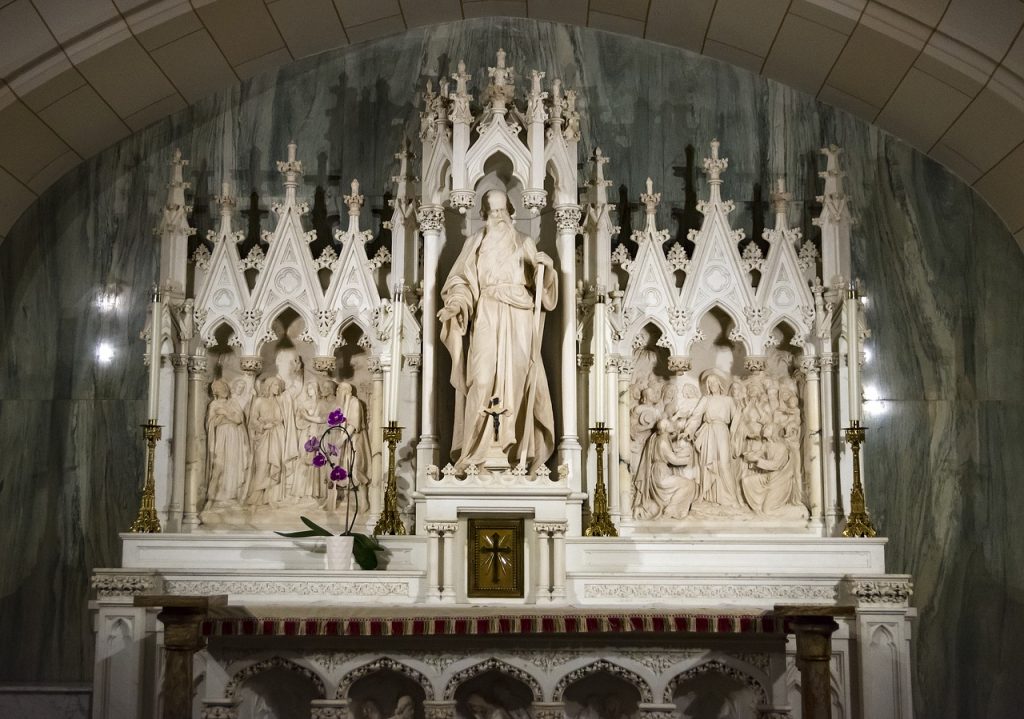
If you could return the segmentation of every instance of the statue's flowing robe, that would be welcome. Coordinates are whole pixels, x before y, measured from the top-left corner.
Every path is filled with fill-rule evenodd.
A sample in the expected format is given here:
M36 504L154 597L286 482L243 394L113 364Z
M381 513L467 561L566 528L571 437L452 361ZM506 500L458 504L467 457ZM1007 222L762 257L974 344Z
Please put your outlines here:
M498 443L514 467L524 460L532 471L548 460L554 449L554 418L547 381L540 359L541 327L535 327L534 313L535 293L534 281L537 251L534 240L513 230L506 232L480 231L467 240L440 293L445 306L456 304L464 309L470 322L463 328L454 318L442 323L440 338L452 356L451 382L457 393L452 452L458 467L484 463L493 437L493 425L484 411L495 396L509 413L501 418ZM557 276L550 270L544 274L541 301L543 309L551 311L557 302ZM532 412L526 407L533 392ZM463 346L468 334L468 348Z
M249 443L245 425L245 418L241 407L232 399L221 398L212 400L208 408L206 432L208 439L208 451L207 474L209 481L207 499L210 504L236 503L240 499L239 494L242 490L246 475L249 469Z

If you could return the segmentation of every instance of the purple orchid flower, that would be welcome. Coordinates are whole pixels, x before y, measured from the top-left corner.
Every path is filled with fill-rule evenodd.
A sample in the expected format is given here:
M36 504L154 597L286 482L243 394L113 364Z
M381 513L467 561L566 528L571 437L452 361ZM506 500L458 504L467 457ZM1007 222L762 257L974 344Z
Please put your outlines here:
M339 450L337 446L328 442L327 449L327 454L330 456L336 456L339 454Z
M328 417L328 421L329 425L333 426L337 426L345 422L346 418L341 409L339 408L331 412Z
M306 452L314 452L318 450L319 444L319 440L315 437L309 437L305 443L304 448Z
M322 454L318 452L313 458L312 463L315 467L320 467L324 466L327 462L326 457Z
M343 481L348 478L348 473L344 468L340 466L335 466L332 470L330 474L330 479L335 482L339 482Z

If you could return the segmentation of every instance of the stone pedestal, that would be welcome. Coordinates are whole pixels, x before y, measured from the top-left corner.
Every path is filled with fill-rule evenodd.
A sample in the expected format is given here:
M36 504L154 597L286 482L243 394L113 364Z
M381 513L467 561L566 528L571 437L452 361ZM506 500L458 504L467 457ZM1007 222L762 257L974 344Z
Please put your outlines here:
M831 636L839 627L834 618L838 616L849 617L855 616L853 607L808 606L804 607L776 607L787 625L787 631L795 634L797 650L796 664L801 676L801 719L832 719L832 703L830 670L832 653Z

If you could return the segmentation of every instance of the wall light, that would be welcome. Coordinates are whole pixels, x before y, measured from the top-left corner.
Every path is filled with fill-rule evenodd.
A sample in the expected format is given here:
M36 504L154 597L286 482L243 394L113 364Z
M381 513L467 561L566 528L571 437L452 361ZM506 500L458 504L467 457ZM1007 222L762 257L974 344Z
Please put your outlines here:
M96 346L95 355L96 359L99 364L110 364L116 353L112 344L106 341L102 341Z
M119 290L118 285L110 284L100 290L97 295L96 304L97 308L102 312L111 312L117 309L120 301Z

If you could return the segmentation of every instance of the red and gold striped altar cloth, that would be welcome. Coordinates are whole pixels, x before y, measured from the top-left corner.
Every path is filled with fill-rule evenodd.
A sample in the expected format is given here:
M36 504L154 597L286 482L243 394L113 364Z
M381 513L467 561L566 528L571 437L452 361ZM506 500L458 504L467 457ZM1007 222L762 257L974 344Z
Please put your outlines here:
M240 636L320 636L324 637L421 636L481 636L485 635L604 634L640 633L655 634L776 634L784 631L784 620L772 614L696 612L575 611L571 613L518 611L495 614L496 609L480 607L479 614L470 609L458 614L434 614L423 612L406 614L297 617L277 616L227 616L208 619L203 626L204 635L217 637Z

